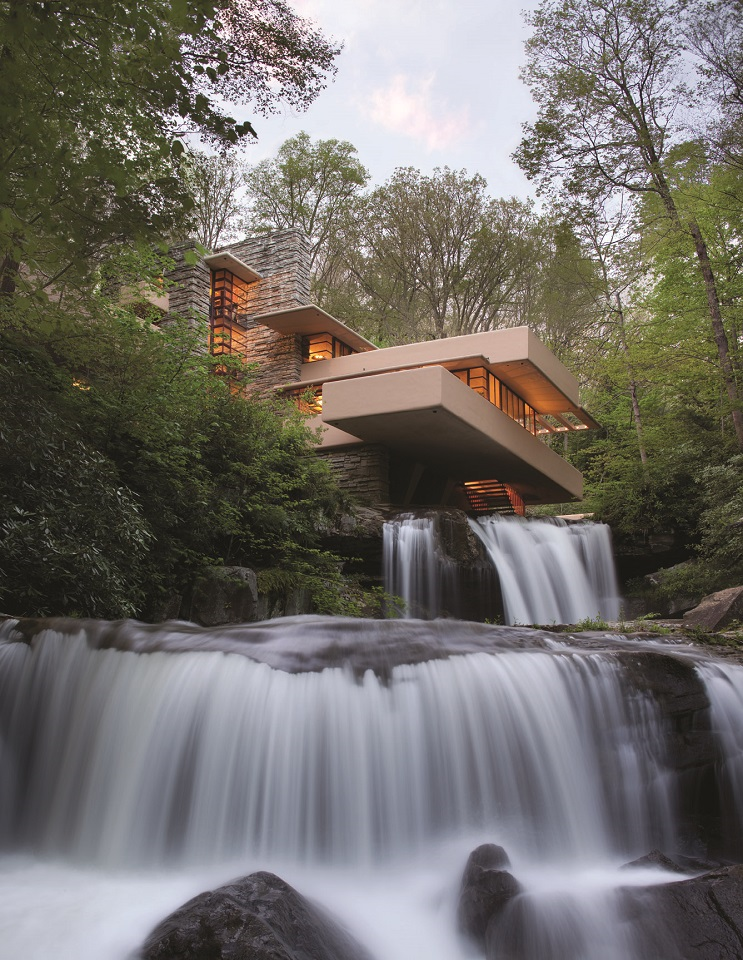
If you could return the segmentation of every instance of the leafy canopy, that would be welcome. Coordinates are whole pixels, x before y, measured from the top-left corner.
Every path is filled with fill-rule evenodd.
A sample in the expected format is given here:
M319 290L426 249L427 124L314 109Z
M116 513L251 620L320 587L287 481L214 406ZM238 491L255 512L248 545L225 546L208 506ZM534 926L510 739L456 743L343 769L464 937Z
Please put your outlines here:
M170 237L192 205L188 187L178 176L186 135L196 134L217 147L232 145L254 132L250 121L239 122L226 110L226 96L266 113L281 99L299 107L310 102L322 87L338 50L280 0L6 0L0 3L0 120L4 132L0 149L0 255L4 290L19 284L18 264L28 267L23 276L48 285L88 277L112 244L161 241Z

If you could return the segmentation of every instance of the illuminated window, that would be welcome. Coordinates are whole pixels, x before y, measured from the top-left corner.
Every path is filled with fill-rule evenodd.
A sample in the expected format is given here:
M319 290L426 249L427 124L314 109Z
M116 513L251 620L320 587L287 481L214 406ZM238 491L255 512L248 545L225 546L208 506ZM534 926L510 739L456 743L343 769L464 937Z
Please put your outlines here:
M535 413L532 407L505 385L485 367L474 367L461 370L451 371L457 378L484 397L531 433L536 435L537 425Z
M303 339L303 362L311 362L330 359L354 354L356 351L346 344L328 333L306 335Z
M214 356L237 355L245 357L247 350L247 338L245 327L250 285L228 270L221 269L212 271L212 279L210 321L210 350Z

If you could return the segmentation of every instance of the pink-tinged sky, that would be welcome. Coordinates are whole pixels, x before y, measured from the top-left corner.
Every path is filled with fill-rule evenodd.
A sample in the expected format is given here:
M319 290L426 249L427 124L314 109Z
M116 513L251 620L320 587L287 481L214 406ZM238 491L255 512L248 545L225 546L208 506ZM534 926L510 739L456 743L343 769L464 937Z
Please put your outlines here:
M528 34L520 10L536 7L536 0L290 0L300 14L314 21L327 35L344 44L336 78L305 113L285 111L271 117L252 117L260 139L245 151L250 163L272 155L285 139L305 129L312 138L350 140L376 183L383 182L398 166L413 166L425 172L444 166L484 175L492 196L531 196L534 192L510 157L520 140L522 122L534 119L534 106L517 73L523 61L523 43Z

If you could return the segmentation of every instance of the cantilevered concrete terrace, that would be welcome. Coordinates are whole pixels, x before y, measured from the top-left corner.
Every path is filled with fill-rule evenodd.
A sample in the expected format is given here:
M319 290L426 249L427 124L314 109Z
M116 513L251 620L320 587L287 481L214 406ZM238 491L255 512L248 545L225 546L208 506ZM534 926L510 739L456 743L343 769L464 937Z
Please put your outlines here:
M497 479L514 487L526 503L562 502L578 498L582 495L582 475L561 457L517 422L439 365L324 383L321 423L336 429L327 432L323 442L326 447L342 445L353 438L383 445L418 462L437 467L462 481Z
M461 481L496 479L514 487L525 503L562 502L582 496L582 475L538 438L539 434L589 428L597 425L580 405L577 381L528 328L523 327L381 349L364 340L316 307L306 306L257 317L256 321L284 334L315 335L320 328L359 352L342 357L308 353L298 382L284 385L298 396L304 392L310 407L317 411L317 424L322 427L322 449L338 449L360 443L378 444L419 463L444 470Z

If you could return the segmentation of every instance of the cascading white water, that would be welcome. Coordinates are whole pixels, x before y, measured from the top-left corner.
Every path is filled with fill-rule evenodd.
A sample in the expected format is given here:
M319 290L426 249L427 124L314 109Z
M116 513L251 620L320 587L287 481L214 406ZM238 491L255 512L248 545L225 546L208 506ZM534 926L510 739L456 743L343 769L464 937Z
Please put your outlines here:
M619 615L619 594L613 559L610 531L606 524L588 523L569 524L559 520L523 520L519 518L485 517L471 522L472 529L481 538L499 574L503 598L506 623L543 624L558 623L573 624L585 619L600 617L607 620L617 620Z
M570 624L593 618L618 620L620 601L609 528L604 524L585 522L569 524L560 519L528 520L497 515L470 520L470 527L482 542L499 578L503 605L504 621L508 624ZM446 585L451 592L455 577L451 562L442 550L435 518L429 515L405 514L386 523L384 529L384 555L385 589L389 595L402 598L404 616L434 618L443 614L442 596Z
M510 849L521 859L557 860L643 852L674 822L662 781L656 777L664 752L658 719L648 702L625 699L620 667L610 657L538 651L472 655L396 667L384 682L368 670L359 682L341 668L292 675L239 656L197 653L140 655L116 650L90 650L84 638L41 637L34 652L22 643L1 647L4 696L0 714L4 741L2 822L6 847L15 836L42 853L64 853L111 864L218 859L237 852L286 857L305 862L368 863L421 850L432 838L484 827L508 833Z
M534 939L530 960L638 960L613 908L614 887L631 882L617 867L652 848L678 849L675 784L666 765L666 731L654 700L629 684L616 653L586 650L528 632L473 625L463 650L482 649L446 657L431 638L437 659L407 662L404 655L377 672L359 666L320 668L308 638L306 656L293 659L295 674L253 660L254 651L274 663L324 621L296 617L263 630L245 628L245 655L198 649L218 638L218 631L196 633L180 642L192 652L160 650L180 625L154 632L123 650L90 623L65 637L48 628L26 644L7 623L0 634L0 846L0 954L32 960L125 960L160 918L197 891L255 869L272 869L341 916L381 960L455 960L472 956L470 947L458 940L454 916L457 885L468 852L481 841L503 844L527 893L507 921ZM404 639L417 625L328 623L328 651L355 629L359 646L381 641L394 625ZM443 620L438 634L450 630L454 655L463 625ZM241 649L234 630L225 649ZM735 667L718 667L728 684Z
M722 800L722 814L727 823L738 824L743 818L743 667L733 666L729 663L709 661L698 665L697 670L706 687L711 704L712 724L718 735L720 746L719 762L721 781L724 785ZM743 843L739 842L739 848L732 852L743 858Z
M441 614L441 578L446 575L447 563L439 548L433 517L427 516L417 516L410 514L385 523L383 530L383 568L386 593L393 598L400 598L403 602L402 613L408 617L421 617L429 620Z

